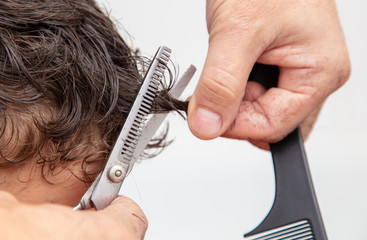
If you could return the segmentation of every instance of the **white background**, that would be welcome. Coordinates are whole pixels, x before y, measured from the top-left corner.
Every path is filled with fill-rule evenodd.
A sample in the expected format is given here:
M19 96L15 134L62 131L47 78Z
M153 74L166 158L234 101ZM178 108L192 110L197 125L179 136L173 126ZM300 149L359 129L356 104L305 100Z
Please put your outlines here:
M146 236L147 240L220 239L241 240L243 234L251 230L259 224L271 207L275 192L273 167L269 153L258 149L245 142L223 139L208 141L202 141L193 137L184 121L175 115L171 120L170 136L175 139L174 143L157 157L137 165L124 185L123 193L131 197L141 205L149 220L150 225ZM312 134L306 144L309 162L319 202L329 239L336 240L352 240L367 239L365 232L367 224L367 151L366 146L367 124L367 79L366 75L367 63L366 57L367 51L367 2L362 0L336 0L351 56L353 71L350 81L327 100ZM205 18L205 1L193 0L178 1L170 0L101 0L100 2L130 35L128 42L141 49L144 55L151 57L159 45L166 45L174 50L173 61L179 65L181 72L192 62L199 70L185 95L191 94L199 77L205 58L208 45ZM121 31L126 39L126 34Z

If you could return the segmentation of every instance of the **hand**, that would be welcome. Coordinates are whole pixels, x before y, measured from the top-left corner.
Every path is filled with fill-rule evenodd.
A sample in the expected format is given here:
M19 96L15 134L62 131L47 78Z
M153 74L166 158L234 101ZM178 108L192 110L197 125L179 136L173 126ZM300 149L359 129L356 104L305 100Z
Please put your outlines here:
M189 126L194 135L202 139L211 139L221 136L248 140L259 147L266 148L268 142L277 142L302 123L302 133L307 136L312 127L322 104L329 95L345 83L350 74L350 62L333 0L270 0L266 1L248 0L207 0L207 24L209 35L209 49L203 71L196 89L190 101L188 113ZM250 72L255 62L279 66L280 72L277 88L272 88L267 91L260 85L256 83L247 83Z
M130 199L123 197L119 197L108 207L100 211L91 210L75 211L65 206L49 204L37 205L28 205L20 203L11 195L4 192L0 192L0 212L1 226L0 239L35 239L39 240L46 239L66 239L70 240L77 239L86 239L90 240L97 239L143 240L147 226L147 221L141 209Z

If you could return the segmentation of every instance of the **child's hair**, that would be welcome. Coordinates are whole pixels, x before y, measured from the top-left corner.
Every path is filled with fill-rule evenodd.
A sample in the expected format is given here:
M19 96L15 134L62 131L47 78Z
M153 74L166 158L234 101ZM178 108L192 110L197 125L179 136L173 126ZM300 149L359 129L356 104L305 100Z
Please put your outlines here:
M82 159L81 169L86 173L81 180L90 181L101 170L120 131L140 87L143 73L138 70L147 64L131 50L120 36L110 19L98 8L93 0L0 0L0 167L12 167L21 165L32 159L43 166L43 174L60 166L65 167L73 161ZM186 104L169 97L167 93L169 87L165 87L157 99L153 110L159 112L184 109ZM156 142L159 147L164 137Z

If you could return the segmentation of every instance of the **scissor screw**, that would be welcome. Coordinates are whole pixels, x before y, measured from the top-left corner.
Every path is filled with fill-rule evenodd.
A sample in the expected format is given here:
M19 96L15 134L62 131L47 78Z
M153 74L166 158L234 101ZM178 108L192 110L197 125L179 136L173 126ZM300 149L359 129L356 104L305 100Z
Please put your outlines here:
M125 177L126 173L126 169L119 165L115 165L111 167L108 173L108 178L113 182L118 183L122 181Z
M119 170L117 170L116 172L115 170L115 175L116 177L120 177L122 174L123 173Z

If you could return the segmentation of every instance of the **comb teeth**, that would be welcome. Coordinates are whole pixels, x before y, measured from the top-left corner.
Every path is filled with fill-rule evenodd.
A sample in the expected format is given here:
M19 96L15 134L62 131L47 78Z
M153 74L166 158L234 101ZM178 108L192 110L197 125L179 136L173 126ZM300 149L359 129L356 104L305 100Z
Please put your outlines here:
M250 236L244 238L247 240L311 240L315 239L313 235L312 230L310 223L306 220L303 220L298 222L286 225L270 230Z
M134 150L140 137L149 113L159 90L159 85L162 80L167 65L170 57L171 50L165 47L162 47L153 60L152 64L147 73L143 82L149 81L148 85L145 89L141 88L138 95L136 103L140 95L140 100L135 117L130 128L122 146L121 153L122 160L129 162L133 156Z

